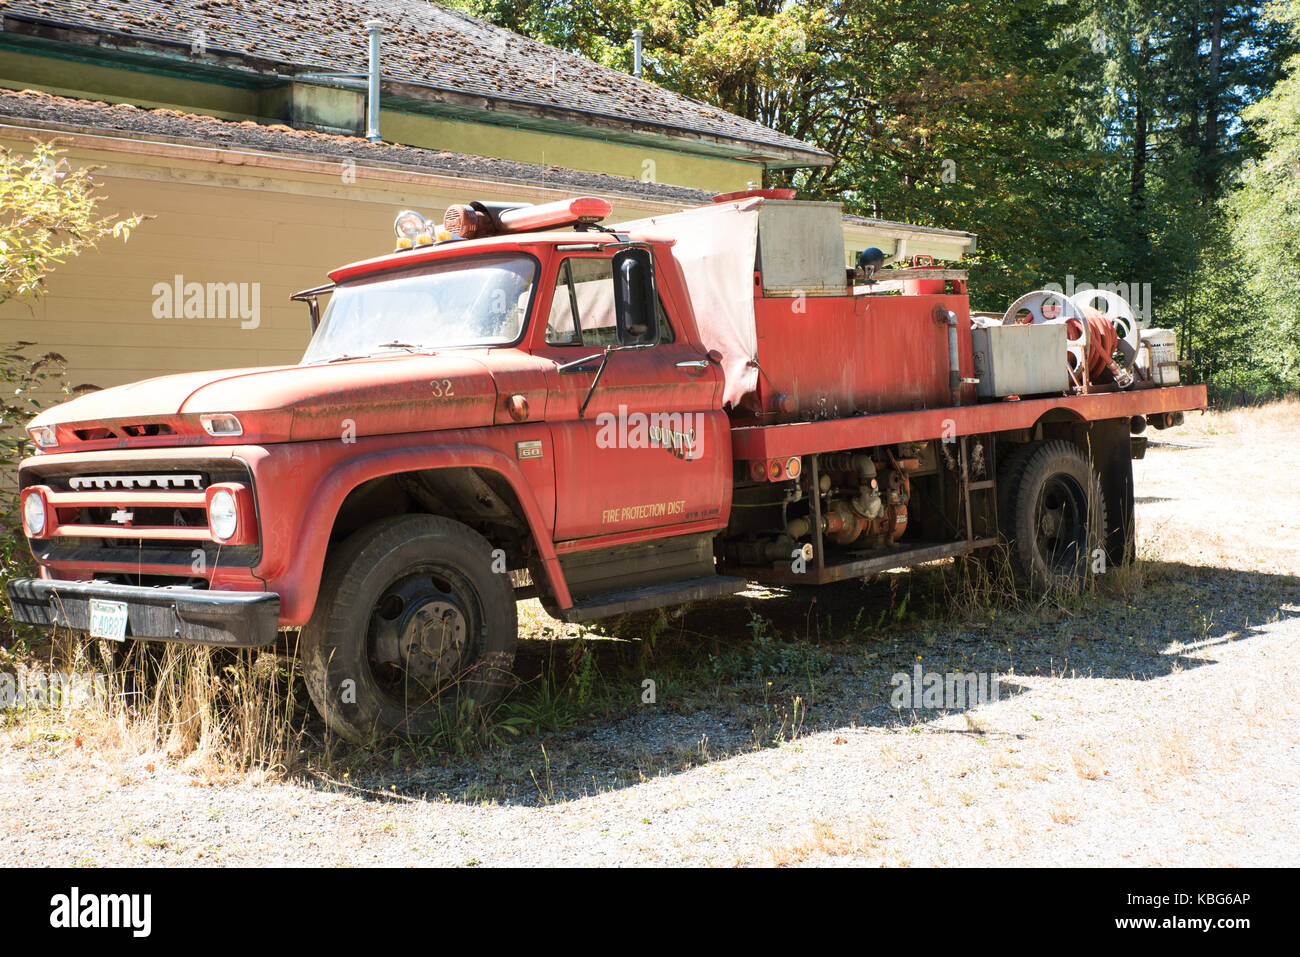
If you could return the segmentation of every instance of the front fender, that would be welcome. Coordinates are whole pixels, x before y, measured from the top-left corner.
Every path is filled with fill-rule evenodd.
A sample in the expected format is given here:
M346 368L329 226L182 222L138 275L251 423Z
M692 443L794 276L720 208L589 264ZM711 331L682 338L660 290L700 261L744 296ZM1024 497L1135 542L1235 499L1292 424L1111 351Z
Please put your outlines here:
M346 496L365 482L408 471L447 468L478 468L498 473L514 492L540 556L542 567L562 608L572 603L553 547L554 497L554 466L549 431L542 422L509 429L493 428L356 439L350 443L339 441L299 443L241 450L255 476L263 540L262 562L254 570L281 599L281 625L302 625L309 619L317 599L331 532ZM517 441L541 440L544 456L521 461L514 457Z

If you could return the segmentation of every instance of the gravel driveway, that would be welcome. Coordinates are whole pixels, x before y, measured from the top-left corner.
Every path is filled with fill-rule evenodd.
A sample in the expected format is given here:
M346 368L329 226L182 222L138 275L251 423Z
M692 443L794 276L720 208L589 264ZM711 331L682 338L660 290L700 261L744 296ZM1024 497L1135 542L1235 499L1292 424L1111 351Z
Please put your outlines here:
M797 705L776 686L772 698L727 708L725 691L701 704L667 686L657 704L489 754L351 777L320 773L282 781L211 784L156 756L124 754L108 742L8 729L0 743L0 864L481 865L634 864L757 865L1296 865L1300 860L1300 458L1294 415L1241 415L1204 418L1163 434L1136 468L1145 590L1047 614L990 614L986 620L910 619L834 647ZM891 708L889 676L920 663L928 671L995 672L1003 676L1000 700L946 712ZM694 626L744 630L745 612L757 608L781 629L809 621L807 598L756 593L688 611ZM905 575L838 591L816 611L842 622L855 604L891 601Z

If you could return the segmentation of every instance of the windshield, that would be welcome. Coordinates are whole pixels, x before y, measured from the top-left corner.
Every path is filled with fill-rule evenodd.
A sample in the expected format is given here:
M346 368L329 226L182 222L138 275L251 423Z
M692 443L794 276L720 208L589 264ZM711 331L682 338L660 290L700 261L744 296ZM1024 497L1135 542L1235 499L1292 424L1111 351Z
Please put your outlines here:
M429 266L423 270L342 285L334 290L302 361L308 363L397 351L429 351L448 347L513 343L519 336L525 323L536 274L536 260L518 253L458 258Z

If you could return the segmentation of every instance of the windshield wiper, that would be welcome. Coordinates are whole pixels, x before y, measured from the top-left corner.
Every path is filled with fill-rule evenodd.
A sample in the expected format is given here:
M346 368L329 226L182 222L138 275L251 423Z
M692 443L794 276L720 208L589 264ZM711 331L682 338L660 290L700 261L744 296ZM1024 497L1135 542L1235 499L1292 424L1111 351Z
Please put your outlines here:
M396 341L379 344L373 347L374 351L367 353L355 354L345 353L334 356L324 361L328 364L348 360L373 357L388 349L402 349L411 353L423 353L434 354L434 351L429 348L402 342Z

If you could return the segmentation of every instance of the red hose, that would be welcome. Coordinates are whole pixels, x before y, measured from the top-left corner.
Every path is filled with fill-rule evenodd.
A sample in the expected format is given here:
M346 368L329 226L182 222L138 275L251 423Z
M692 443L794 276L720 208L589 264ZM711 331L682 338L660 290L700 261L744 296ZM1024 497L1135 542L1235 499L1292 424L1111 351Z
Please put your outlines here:
M1108 368L1118 344L1118 335L1113 322L1108 319L1105 314L1090 306L1083 306L1082 309L1089 326L1088 372L1090 381L1102 381L1101 376ZM1072 318L1066 320L1067 338L1073 342L1082 338L1083 330L1080 320ZM1074 361L1073 354L1069 358Z

